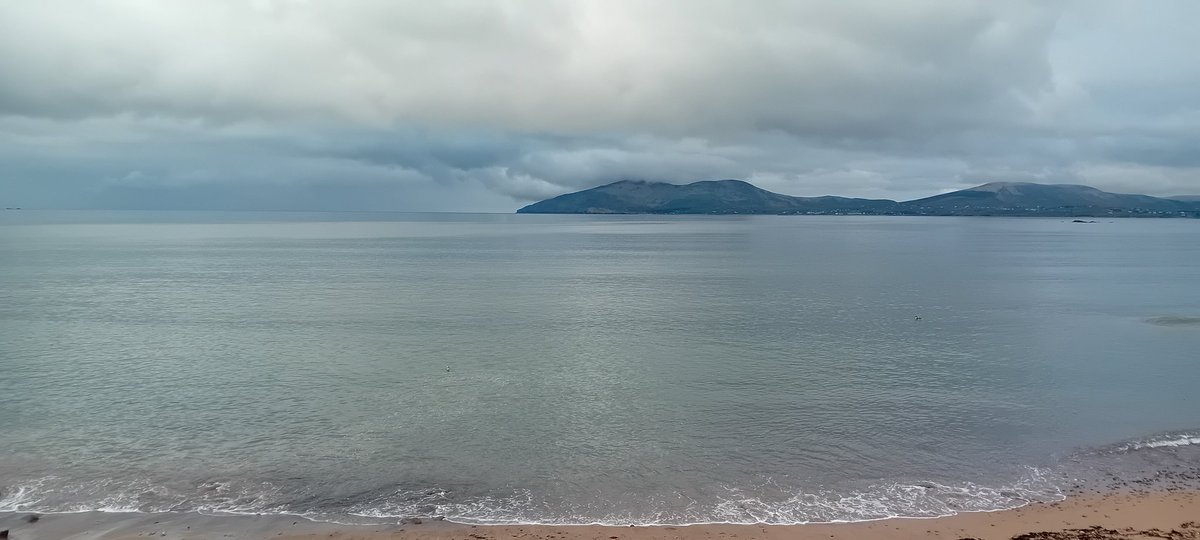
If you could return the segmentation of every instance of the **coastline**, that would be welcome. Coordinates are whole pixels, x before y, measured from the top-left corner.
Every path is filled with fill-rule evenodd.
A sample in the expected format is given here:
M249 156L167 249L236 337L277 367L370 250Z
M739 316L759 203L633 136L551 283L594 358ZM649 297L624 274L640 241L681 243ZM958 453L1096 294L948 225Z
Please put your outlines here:
M925 538L997 540L1090 540L1164 538L1183 540L1200 539L1200 491L1169 490L1159 491L1112 492L1098 495L1077 495L1058 502L1034 503L1015 509L990 512L967 512L939 518L895 518L875 521L789 525L736 525L640 526L470 525L430 520L394 525L349 525L315 522L292 516L213 516L194 514L109 514L97 512L45 515L31 524L24 513L0 515L0 530L10 529L10 540L74 539L81 540L156 538L188 540L212 538L306 540L326 539L357 540L401 539L422 540L610 540L762 539L767 540L867 539L894 540Z

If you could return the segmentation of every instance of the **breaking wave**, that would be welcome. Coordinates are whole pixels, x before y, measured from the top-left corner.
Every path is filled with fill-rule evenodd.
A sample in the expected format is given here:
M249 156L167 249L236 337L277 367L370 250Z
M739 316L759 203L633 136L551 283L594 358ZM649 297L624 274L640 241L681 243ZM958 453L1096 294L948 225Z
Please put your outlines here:
M1193 431L1189 432L1172 432L1159 435L1141 440L1132 441L1119 446L1118 449L1122 451L1128 451L1153 448L1179 447L1195 445L1200 445L1200 431Z
M299 516L315 521L346 523L394 523L413 517L442 519L466 524L633 525L746 524L792 524L866 521L897 517L930 518L966 512L993 511L1064 499L1066 493L1120 489L1124 486L1154 489L1195 489L1200 486L1200 430L1165 433L1080 451L1049 468L1026 468L1009 480L990 483L915 481L888 481L855 487L809 488L764 479L744 486L710 486L694 493L663 493L636 498L576 492L557 499L525 488L479 494L467 494L447 488L415 489L388 487L338 498L331 493L312 495L324 489L314 485L296 492L271 483L228 480L165 484L144 480L103 479L84 482L52 476L8 482L0 489L0 512L192 512L204 514L264 514Z
M454 522L474 524L519 524L682 525L708 523L749 524L797 524L817 522L847 522L902 517L938 517L966 511L989 511L1017 507L1033 501L1061 500L1061 491L1038 470L1032 468L1028 476L1009 486L991 487L971 483L947 484L934 482L884 483L859 491L813 490L790 490L771 483L751 489L729 487L718 489L706 500L681 494L638 501L627 507L618 506L631 502L597 498L572 501L549 501L523 489L500 495L457 497L453 491L439 489L413 490L397 489L354 504L303 506L287 501L287 494L269 484L203 483L189 493L144 481L103 480L87 483L65 482L55 477L32 479L6 488L0 497L0 512L194 512L206 514L282 514L303 516L312 520L352 523L396 522L410 517L438 517Z

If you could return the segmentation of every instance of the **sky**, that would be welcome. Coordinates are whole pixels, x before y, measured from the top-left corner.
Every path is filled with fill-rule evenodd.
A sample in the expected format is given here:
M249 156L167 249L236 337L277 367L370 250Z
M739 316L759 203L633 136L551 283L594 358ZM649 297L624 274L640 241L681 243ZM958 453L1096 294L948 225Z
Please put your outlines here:
M0 1L0 206L43 208L436 211L509 212L536 200L625 179L674 182L737 178L776 192L801 196L836 195L909 200L998 180L1087 184L1109 191L1158 195L1200 194L1200 3L1193 0L963 1L929 0L443 0L211 0L187 2L117 0Z

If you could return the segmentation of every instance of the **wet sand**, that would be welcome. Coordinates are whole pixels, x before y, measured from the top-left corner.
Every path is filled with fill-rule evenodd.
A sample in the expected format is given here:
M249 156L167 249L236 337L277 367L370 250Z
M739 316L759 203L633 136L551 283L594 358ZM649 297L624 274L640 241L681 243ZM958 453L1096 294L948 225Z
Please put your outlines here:
M999 540L1086 540L1141 539L1200 540L1200 492L1190 491L1078 496L1057 503L1036 503L1015 510L981 513L968 513L934 519L894 519L856 523L779 526L741 525L654 526L632 527L584 526L474 526L435 521L382 526L326 524L287 516L213 516L166 514L116 514L90 513L47 515L30 524L26 514L0 514L0 529L9 529L11 540L68 539L79 540L156 538L181 539L381 540L386 539L435 540L681 540L693 539L738 540L916 539L921 538Z

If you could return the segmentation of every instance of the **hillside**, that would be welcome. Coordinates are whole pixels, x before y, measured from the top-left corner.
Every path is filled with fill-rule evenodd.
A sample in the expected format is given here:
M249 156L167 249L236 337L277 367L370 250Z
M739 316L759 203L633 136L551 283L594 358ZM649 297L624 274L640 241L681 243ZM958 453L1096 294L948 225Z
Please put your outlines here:
M566 194L520 208L517 213L614 213L685 214L782 214L884 211L894 209L896 202L888 200L873 200L838 197L793 197L767 191L740 180L699 181L685 185L640 181L622 181L578 192Z
M1184 211L1196 208L1196 204L1184 201L1133 194L1117 194L1082 185L993 182L976 187L903 203L901 205L905 210L915 213L932 214L969 215L1003 213L1008 214L1086 215L1107 215L1113 213L1164 213Z
M1086 216L1200 217L1200 201L1184 198L1162 198L1143 195L1110 193L1089 186L1002 182L995 182L963 190L905 202L877 199L863 199L832 196L816 197L794 197L767 191L740 180L702 181L684 185L627 180L562 195L522 207L517 213L660 214L859 214L882 215L966 215Z

